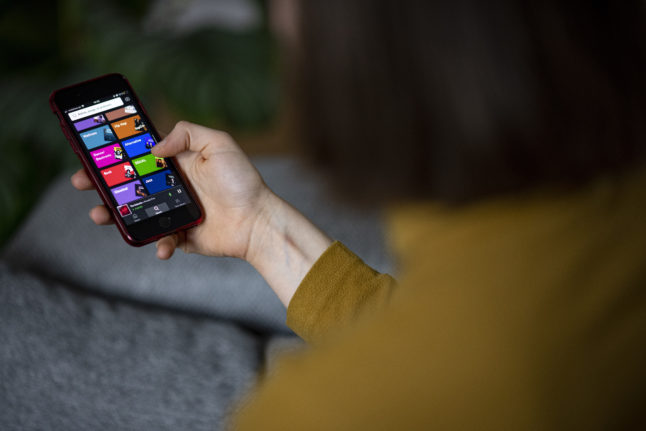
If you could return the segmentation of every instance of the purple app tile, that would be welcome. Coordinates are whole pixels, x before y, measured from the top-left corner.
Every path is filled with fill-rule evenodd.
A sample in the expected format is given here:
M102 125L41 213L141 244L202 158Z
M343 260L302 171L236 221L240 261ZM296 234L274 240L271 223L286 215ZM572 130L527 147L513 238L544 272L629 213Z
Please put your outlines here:
M99 115L95 116L73 123L77 131L81 131L95 126L101 125L106 123L106 119L104 115Z
M91 156L95 163L98 168L101 168L118 162L124 159L124 154L119 144L114 144L103 148L96 150L90 152Z
M141 196L136 195L136 186L142 183L138 180L133 182L132 182L112 188L111 191L119 206L124 204L141 198Z

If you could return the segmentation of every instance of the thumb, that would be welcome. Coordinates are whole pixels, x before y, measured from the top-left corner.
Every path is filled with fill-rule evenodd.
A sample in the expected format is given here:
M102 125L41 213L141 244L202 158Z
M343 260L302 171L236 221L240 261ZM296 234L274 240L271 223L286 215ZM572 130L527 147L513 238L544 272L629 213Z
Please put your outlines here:
M190 151L204 153L208 145L208 140L199 138L203 133L203 127L184 121L180 121L175 126L171 132L161 141L151 149L151 153L157 157L172 157L178 154L186 151Z
M212 129L185 121L179 121L167 137L151 149L151 153L157 157L172 157L186 151L196 152L200 154L204 159L208 159L219 151L225 151L233 149L239 149L233 139L225 132Z

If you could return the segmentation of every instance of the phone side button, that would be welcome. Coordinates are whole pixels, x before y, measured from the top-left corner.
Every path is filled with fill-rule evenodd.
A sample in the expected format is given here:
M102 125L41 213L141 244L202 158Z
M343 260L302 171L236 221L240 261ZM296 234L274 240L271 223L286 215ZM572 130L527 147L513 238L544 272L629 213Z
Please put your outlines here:
M164 228L168 228L171 224L171 218L167 216L163 216L158 219L158 223L160 227Z

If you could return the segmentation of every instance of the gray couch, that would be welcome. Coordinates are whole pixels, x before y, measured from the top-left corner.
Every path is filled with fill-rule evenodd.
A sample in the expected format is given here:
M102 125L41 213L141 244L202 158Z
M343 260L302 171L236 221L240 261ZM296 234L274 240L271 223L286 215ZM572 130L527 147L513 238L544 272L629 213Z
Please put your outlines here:
M194 430L223 428L228 411L252 385L257 374L278 347L297 340L285 325L285 310L264 281L246 262L225 258L216 259L178 253L168 262L157 261L153 245L135 249L126 245L114 227L96 227L87 216L88 209L100 201L95 192L76 192L69 183L69 173L57 179L0 255L0 429L119 429ZM351 207L333 198L321 178L289 158L262 158L254 161L269 185L333 237L340 240L364 258L367 263L381 271L391 272L392 266L385 244L379 213Z

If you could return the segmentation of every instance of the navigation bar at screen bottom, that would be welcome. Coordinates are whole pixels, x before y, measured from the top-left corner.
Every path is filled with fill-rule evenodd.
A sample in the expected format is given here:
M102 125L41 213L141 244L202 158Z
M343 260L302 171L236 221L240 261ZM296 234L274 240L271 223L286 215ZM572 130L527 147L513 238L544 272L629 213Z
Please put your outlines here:
M132 224L185 205L191 202L183 187L177 187L171 188L158 193L117 207L119 213L123 219L126 225Z

